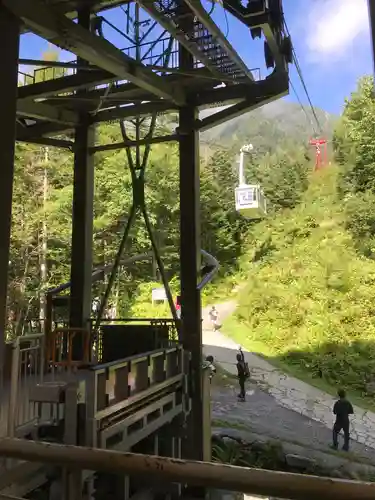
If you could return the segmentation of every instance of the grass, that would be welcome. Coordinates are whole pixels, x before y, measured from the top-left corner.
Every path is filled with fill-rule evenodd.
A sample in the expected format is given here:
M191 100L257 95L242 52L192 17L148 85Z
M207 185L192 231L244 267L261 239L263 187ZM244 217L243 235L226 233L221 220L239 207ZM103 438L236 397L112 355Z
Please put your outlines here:
M233 383L237 384L237 377L233 374L227 371L218 364L215 364L216 372L216 373L212 379L212 385L218 387L227 387L228 385L232 385Z
M313 175L309 189L296 209L285 211L256 225L248 241L249 250L241 261L241 275L248 276L245 286L239 294L236 314L225 321L223 329L244 347L265 357L277 367L331 394L336 394L338 387L346 388L353 402L364 408L375 410L369 388L375 381L375 307L373 303L373 292L375 281L375 262L359 255L350 234L345 227L345 208L336 195L337 171L334 167Z
M233 421L229 421L221 419L212 419L212 426L217 428L230 429L234 429L247 431L251 431L251 430L250 426L249 426L244 423Z
M324 379L314 377L310 372L297 365L290 364L283 360L273 356L272 350L267 344L254 340L247 340L249 337L249 332L247 327L236 320L235 316L230 316L224 321L223 330L229 336L249 351L254 353L262 357L281 371L305 382L310 385L319 389L335 397L337 396L337 390L338 386L335 384L331 384ZM347 392L352 403L362 408L375 412L375 403L371 401L368 397L364 397L349 388Z

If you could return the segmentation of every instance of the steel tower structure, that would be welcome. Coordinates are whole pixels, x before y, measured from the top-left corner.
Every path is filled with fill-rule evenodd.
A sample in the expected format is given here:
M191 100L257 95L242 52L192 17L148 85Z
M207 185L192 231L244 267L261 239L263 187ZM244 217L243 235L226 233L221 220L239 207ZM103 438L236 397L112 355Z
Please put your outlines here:
M180 198L181 240L180 244L182 313L180 331L183 348L192 355L189 378L192 400L192 409L189 427L191 448L189 458L203 459L201 362L202 356L201 293L197 285L197 272L200 268L199 161L199 133L205 130L288 94L288 64L291 60L291 42L284 32L281 0L249 2L246 8L240 0L223 0L221 6L249 28L248 44L263 33L266 64L274 70L263 80L255 80L253 74L199 0L38 0L0 0L0 44L2 55L2 75L0 79L0 95L3 127L0 136L1 181L0 186L0 327L2 334L0 345L0 362L4 364L7 281L10 235L15 142L22 141L71 150L74 160L74 187L72 217L72 244L70 310L70 327L85 328L90 314L91 296L94 157L96 152L125 148L133 179L134 203L144 214L143 174L151 144L169 141L178 141L180 156ZM30 31L77 56L75 61L62 63L19 59L20 36ZM95 129L99 123L119 120L123 139L120 143L103 144L96 142ZM155 135L158 116L170 112L178 112L179 122L177 129L165 135ZM120 8L124 28L120 30L106 19L106 10ZM199 109L227 106L204 118L199 118ZM42 66L29 75L21 74L19 65ZM116 43L105 35L111 30L116 31ZM162 262L151 236L152 243L161 269ZM129 228L133 217L132 212L129 218Z

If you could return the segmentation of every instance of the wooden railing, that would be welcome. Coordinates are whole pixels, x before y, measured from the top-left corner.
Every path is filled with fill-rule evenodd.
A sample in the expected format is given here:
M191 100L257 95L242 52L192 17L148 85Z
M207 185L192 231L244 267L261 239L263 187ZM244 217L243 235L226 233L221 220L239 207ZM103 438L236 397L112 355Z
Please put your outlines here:
M127 418L136 407L135 414L142 406L149 407L142 415L154 409L161 417L167 410L173 412L164 420L183 412L186 404L183 397L184 389L184 352L180 344L173 347L157 350L105 364L92 366L87 374L86 379L87 435L87 445L95 447L107 447L105 442L116 435L119 447L127 445L126 441L128 424ZM162 408L159 403L167 398L166 407ZM116 421L122 425L113 425L113 416L116 416Z
M44 375L44 334L32 334L18 337L11 343L12 349L11 361L10 382L9 386L5 383L3 387L3 393L5 396L5 400L1 406L2 411L6 410L7 424L7 436L15 436L18 428L27 425L36 419L38 415L37 405L29 401L29 391L36 383L40 383L43 379ZM4 429L2 426L1 433Z

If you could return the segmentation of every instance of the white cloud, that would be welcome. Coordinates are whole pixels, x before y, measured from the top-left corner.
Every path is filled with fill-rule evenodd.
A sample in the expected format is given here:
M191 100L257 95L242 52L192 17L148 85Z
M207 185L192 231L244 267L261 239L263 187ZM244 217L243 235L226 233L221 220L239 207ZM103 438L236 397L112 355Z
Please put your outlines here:
M310 10L307 18L306 43L308 50L309 59L313 61L325 61L336 62L343 59L347 59L349 54L359 56L361 40L368 39L369 33L369 26L367 0L319 0L309 3Z

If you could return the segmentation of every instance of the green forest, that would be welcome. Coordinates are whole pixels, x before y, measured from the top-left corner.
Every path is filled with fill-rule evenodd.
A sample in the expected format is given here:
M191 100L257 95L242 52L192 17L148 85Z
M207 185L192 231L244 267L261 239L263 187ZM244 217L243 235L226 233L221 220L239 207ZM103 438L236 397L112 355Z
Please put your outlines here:
M342 116L337 119L320 110L316 110L325 135L331 140L330 165L314 173L312 151L308 145L311 127L298 105L285 101L280 101L204 133L201 138L201 219L202 247L220 261L220 272L215 282L204 291L203 302L222 301L235 297L238 302L236 313L224 324L225 331L246 347L267 356L272 362L329 390L341 385L369 403L375 380L375 308L372 297L375 278L375 104L372 98L373 79L367 77L362 79L346 104ZM22 332L26 318L40 317L45 290L70 280L70 257L73 155L64 150L17 143L16 152L12 238L9 274L9 336ZM179 260L178 148L174 142L152 146L146 173L146 202L155 235L173 292L178 294ZM94 241L94 267L111 263L115 256L132 201L131 182L125 150L95 154ZM115 305L117 316L166 316L166 306L151 306L151 290L160 279L156 263L145 261L119 270L111 301ZM246 166L247 182L261 182L269 204L268 215L261 222L247 221L235 211L234 190L238 180L237 158L240 146L250 142L255 146ZM149 252L151 247L143 221L140 216L131 231L125 255ZM99 126L97 133L99 143L122 141L118 122ZM171 129L176 117L168 116L158 121L159 132ZM94 295L103 294L104 283L95 284Z
M26 318L36 318L40 315L45 291L70 280L71 224L73 170L73 155L70 151L18 143L16 149L16 159L9 289L9 335L21 333ZM248 222L235 212L234 190L238 180L236 157L242 144L236 136L231 143L221 147L208 135L202 138L202 151L200 181L201 199L201 246L220 261L219 279L213 288L205 290L204 301L220 286L222 278L236 275L241 255L245 253L244 242L250 228ZM174 295L179 291L179 180L178 147L174 142L152 146L146 170L146 202L153 229ZM112 263L119 245L132 201L131 179L125 150L95 154L94 235L94 267ZM279 148L283 135L282 130L278 132L272 121L261 115L256 123L249 122L248 139L256 139L269 126L269 138L262 138L264 146L258 149L249 166L254 175L268 176L266 191L275 210L284 206L295 206L307 181L307 149L296 142L290 150ZM169 309L162 306L153 307L151 303L151 289L161 282L155 262L147 260L119 270L110 303L115 305L117 317L148 316L165 316ZM139 215L130 233L129 242L124 252L125 256L149 252L151 246L143 220ZM99 143L121 142L121 131L118 122L99 126L96 137ZM170 129L176 121L176 116L171 115L158 120L157 133ZM93 291L93 297L104 293L104 283L98 283ZM277 165L278 175L272 175L272 169Z
M276 211L247 233L239 266L244 285L238 299L238 307L234 316L228 320L226 327L233 337L248 348L267 357L271 362L321 388L333 393L340 386L348 389L353 397L366 406L373 407L372 402L375 378L375 311L373 297L373 289L375 282L375 146L375 104L373 98L373 79L368 77L361 79L356 90L346 102L344 112L334 125L332 164L317 172L311 172L300 186L300 194L293 209L288 207Z

